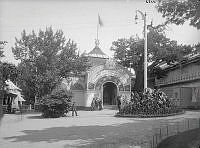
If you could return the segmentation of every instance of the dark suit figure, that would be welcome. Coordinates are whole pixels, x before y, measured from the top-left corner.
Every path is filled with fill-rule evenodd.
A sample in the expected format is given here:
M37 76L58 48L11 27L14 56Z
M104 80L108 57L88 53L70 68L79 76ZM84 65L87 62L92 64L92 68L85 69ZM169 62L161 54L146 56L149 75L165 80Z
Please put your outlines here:
M99 98L99 110L102 110L103 108L102 103L102 99Z
M75 112L76 116L78 116L77 113L75 102L73 100L72 105L72 115L73 117Z
M117 96L117 106L120 113L121 111L121 96Z
M92 111L95 110L95 102L96 102L94 97L91 103L91 109Z

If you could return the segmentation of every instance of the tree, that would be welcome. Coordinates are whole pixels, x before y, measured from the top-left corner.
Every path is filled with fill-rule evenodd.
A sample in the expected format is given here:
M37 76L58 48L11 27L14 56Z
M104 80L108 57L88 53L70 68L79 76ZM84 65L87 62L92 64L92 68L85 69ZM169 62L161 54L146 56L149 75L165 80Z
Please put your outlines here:
M3 64L1 60L2 60L2 57L4 57L3 53L3 49L7 42L5 41L0 41L0 90L4 90L3 89L5 85L3 74Z
M69 39L66 45L66 46L61 52L58 57L58 61L57 66L60 71L60 73L59 75L63 77L67 77L73 75L78 75L85 71L88 66L88 59L86 57L80 56L76 53L77 49L77 47L76 43L75 43Z
M0 100L4 98L7 93L6 93L5 89L4 89L6 85L5 81L9 79L13 82L15 82L16 84L19 74L20 74L17 68L14 64L3 62L5 63L0 63L0 75L1 77L0 82L1 80L0 84L1 82L0 87L1 87L0 90ZM1 101L0 104L2 104Z
M2 57L4 57L3 53L3 49L5 45L7 42L5 41L0 41L0 61Z
M195 27L198 29L200 29L200 1L198 0L184 0L180 1L176 0L172 0L164 1L166 0L161 1L161 0L160 1L157 6L157 7L158 12L162 13L162 16L167 19L166 22L169 23L174 23L177 25L183 24L186 21L190 21L190 25Z
M148 77L153 75L154 74L158 71L156 67L160 63L164 61L168 64L171 64L178 60L185 55L192 52L191 51L194 49L190 46L184 45L178 45L176 41L171 40L165 36L165 35L162 30L149 28L148 39L148 63L152 63L148 65ZM143 68L144 58L143 52L144 54L144 40L142 39L136 38L132 38L132 37L128 39L123 38L113 42L112 45L111 50L115 51L114 58L116 58L119 63L126 67L130 67L130 63L132 63L131 66L134 70L136 75L136 78L134 86L134 90L141 91L143 90L143 73L144 69Z
M8 79L9 79L14 82L17 82L18 77L20 73L16 66L14 64L8 63L2 63L2 71L3 75L2 73L2 78L4 81Z
M2 64L4 63L1 62L1 58L4 57L3 52L4 45L8 42L4 41L0 41L0 121L3 116L3 110L2 103L3 91L5 84L5 82L3 78L3 65Z
M15 45L12 49L16 60L22 60L18 67L21 72L20 80L19 80L22 90L24 90L24 94L28 97L32 97L36 96L40 98L40 97L50 93L55 87L62 79L62 78L67 77L72 73L74 74L83 70L87 67L87 62L80 57L77 53L77 49L76 44L72 41L68 39L67 43L62 31L58 30L54 33L52 28L48 27L45 31L40 30L37 35L33 30L31 34L27 34L25 30L21 33L21 39L16 39Z

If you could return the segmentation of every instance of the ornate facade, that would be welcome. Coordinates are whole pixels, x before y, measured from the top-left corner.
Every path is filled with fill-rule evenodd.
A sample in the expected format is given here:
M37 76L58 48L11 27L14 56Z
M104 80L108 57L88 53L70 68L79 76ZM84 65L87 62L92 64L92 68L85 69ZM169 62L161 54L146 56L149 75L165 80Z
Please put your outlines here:
M97 43L95 47L91 52L87 53L85 53L81 56L85 56L88 57L90 64L92 65L88 71L86 71L84 75L77 77L73 77L66 79L62 82L63 87L71 87L68 89L71 89L74 95L74 99L76 100L77 106L90 107L92 100L95 95L99 96L103 101L103 105L115 105L116 103L116 97L119 95L123 95L127 98L130 98L131 90L130 91L131 85L131 78L132 74L125 68L117 63L114 59L110 58L104 53L102 51L99 47Z

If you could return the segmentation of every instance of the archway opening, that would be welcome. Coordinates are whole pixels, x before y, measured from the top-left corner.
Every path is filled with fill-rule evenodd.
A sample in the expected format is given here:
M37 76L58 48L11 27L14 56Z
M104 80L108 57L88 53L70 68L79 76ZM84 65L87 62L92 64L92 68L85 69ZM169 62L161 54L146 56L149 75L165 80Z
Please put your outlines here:
M117 86L112 82L106 82L103 86L103 104L106 105L114 105L116 104L117 90Z

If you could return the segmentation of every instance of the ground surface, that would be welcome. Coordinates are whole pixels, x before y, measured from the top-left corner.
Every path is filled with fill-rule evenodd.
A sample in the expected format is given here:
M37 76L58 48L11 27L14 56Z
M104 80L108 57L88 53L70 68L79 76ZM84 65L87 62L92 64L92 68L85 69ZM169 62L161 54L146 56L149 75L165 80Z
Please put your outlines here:
M184 124L187 119L191 119L190 128L194 128L197 126L192 121L200 118L200 111L186 111L185 115L172 116L174 117L156 118L139 119L135 118L119 118L113 117L117 110L105 110L101 111L78 111L79 117L71 117L71 114L67 117L58 118L52 119L44 119L40 117L41 113L31 113L22 115L16 115L8 114L4 116L1 122L0 129L0 147L3 148L71 148L126 148L130 147L134 148L145 147L150 147L150 142L153 134L157 131L159 127L165 127L167 123L170 125L174 125L179 122ZM176 130L171 129L171 133ZM183 128L187 126L183 124ZM170 127L168 132L170 134ZM178 129L181 131L181 128Z

